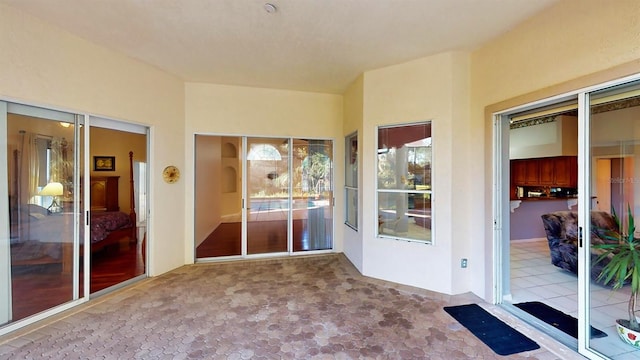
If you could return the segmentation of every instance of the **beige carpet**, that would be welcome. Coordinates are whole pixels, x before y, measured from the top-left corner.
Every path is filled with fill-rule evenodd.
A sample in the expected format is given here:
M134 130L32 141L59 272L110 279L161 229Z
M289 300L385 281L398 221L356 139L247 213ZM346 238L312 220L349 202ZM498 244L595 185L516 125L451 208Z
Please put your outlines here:
M557 351L550 352L538 337L533 338L544 347L535 351L506 357L498 356L443 311L442 306L477 302L494 312L496 308L470 295L450 297L422 290L362 277L342 254L319 256L185 266L164 275L149 279L97 299L72 310L43 326L39 324L0 339L0 359L438 359L525 359L558 359Z

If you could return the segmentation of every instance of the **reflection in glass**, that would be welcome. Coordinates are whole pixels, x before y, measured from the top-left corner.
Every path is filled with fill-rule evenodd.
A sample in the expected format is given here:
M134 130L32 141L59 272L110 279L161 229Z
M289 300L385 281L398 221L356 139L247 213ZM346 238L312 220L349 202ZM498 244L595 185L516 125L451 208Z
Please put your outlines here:
M293 251L327 250L332 248L333 219L332 214L333 189L332 182L332 142L328 140L314 140L294 139L293 176Z
M247 138L247 193L248 197L247 206L247 254L253 254L288 252L289 189L289 140L281 138Z
M618 232L626 235L630 219L627 209L630 209L637 227L640 211L640 185L640 165L637 161L640 157L640 107L639 84L635 83L590 94L590 107L589 111L591 175L594 183L591 187L591 219L618 217L620 226ZM637 358L640 352L620 341L615 326L617 319L629 319L627 308L630 297L630 285L626 285L622 289L612 292L610 287L591 281L589 288L590 307L588 310L590 325L608 333L607 337L590 339L589 343L592 348L608 356L624 358ZM601 242L598 238L591 236L588 241L593 245ZM591 249L591 260L595 260L594 254L601 250ZM635 238L639 237L636 230Z
M56 113L56 115L68 118L68 123L8 111L7 116L7 152L9 207L9 224L11 263L11 302L10 321L16 321L72 300L74 296L73 280L74 196L77 191L74 186L75 153L74 138L73 114Z
M345 198L345 223L355 229L359 228L358 227L357 219L358 221L358 146L357 133L348 136L345 140L345 193L346 191Z
M242 254L242 198L241 185L242 177L241 157L242 141L241 137L218 136L209 136L195 135L195 161L196 165L195 182L195 234L196 258L218 257L225 256L237 256Z
M430 122L412 125L379 128L378 135L377 181L378 187L378 233L395 237L424 241L431 241L431 217L431 127Z

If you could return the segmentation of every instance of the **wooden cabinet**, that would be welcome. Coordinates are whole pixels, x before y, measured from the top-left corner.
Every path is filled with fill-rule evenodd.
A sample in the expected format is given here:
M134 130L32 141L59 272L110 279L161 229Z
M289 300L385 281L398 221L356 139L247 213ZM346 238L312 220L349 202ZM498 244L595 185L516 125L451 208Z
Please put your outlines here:
M513 160L511 163L511 178L513 184L524 184L526 177L526 160Z
M539 185L540 179L540 161L537 159L528 159L525 163L525 181L524 185Z
M110 176L106 177L91 177L90 184L91 211L119 211L118 198L118 186L119 176Z
M561 187L577 187L577 156L562 156L557 157L511 160L511 170L512 186L538 186Z
M538 160L539 166L539 185L553 186L555 183L555 176L556 172L555 163L553 159L542 158Z
M555 183L557 187L577 187L577 158L568 156L564 157L556 158L554 162L555 170Z

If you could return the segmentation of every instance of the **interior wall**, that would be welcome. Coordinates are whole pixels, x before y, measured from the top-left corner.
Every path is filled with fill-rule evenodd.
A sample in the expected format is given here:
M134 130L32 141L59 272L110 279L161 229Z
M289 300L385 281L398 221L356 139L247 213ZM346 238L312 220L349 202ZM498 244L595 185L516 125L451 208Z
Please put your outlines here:
M565 156L576 156L578 147L577 142L577 117L561 115L556 117L556 121L524 127L511 129L509 134L510 146L510 159L522 159L542 157Z
M198 194L194 200L195 204L194 217L194 229L196 246L203 242L206 238L221 222L220 204L221 194L221 179L220 175L221 165L221 137L217 136L197 136L195 143L195 188Z
M223 151L221 167L220 172L223 176L224 182L221 188L221 222L235 222L240 221L241 217L242 189L242 137L223 137L221 146L227 151Z
M119 176L118 183L118 201L121 211L128 213L130 208L129 177L130 177L129 160L129 152L133 151L133 161L147 162L146 155L147 148L146 135L126 132L102 128L90 127L90 152L89 154L91 167L90 172L90 176ZM95 171L93 164L93 160L94 156L115 156L115 171Z
M492 204L494 195L492 190L493 144L493 122L490 113L536 100L607 81L639 71L640 47L637 41L640 34L640 24L637 20L637 1L627 0L608 2L605 7L600 0L567 0L559 2L473 52L471 64L471 104L472 130L477 136L473 138L475 148L485 150L467 154L472 166L462 174L484 173L467 189L471 202L471 210L475 214L471 219L471 227L484 234L483 240L472 243L472 252L479 255L478 261L484 261L484 271L474 274L473 291L488 300L492 300L493 283L492 279L494 258Z
M363 183L362 225L360 229L363 235L363 269L364 275L450 294L469 287L465 276L454 269L454 254L458 254L458 248L466 247L471 240L464 236L454 239L452 231L453 219L459 219L458 214L452 214L454 208L464 208L464 203L453 204L454 200L453 187L459 183L463 186L465 180L454 177L454 162L458 155L465 152L454 150L454 129L460 130L459 139L462 144L467 137L464 121L457 116L464 116L465 111L455 112L453 104L468 104L468 65L465 54L445 53L364 73L363 118L364 126L361 146ZM376 135L378 126L432 120L433 138L433 175L434 207L433 244L427 245L417 242L410 242L376 237L377 218L376 193L376 156L377 152ZM461 233L466 232L464 223L454 221ZM455 121L463 121L459 128L453 125ZM464 218L463 209L460 214Z
M151 126L151 139L150 210L152 215L149 232L149 274L154 276L185 264L183 242L175 240L184 238L185 220L184 201L185 181L174 184L165 184L157 170L171 164L183 170L185 161L184 152L184 86L180 79L120 54L96 45L0 3L0 42L2 46L0 53L0 98L72 112L93 114L108 118Z
M364 107L363 102L364 80L364 76L359 76L348 88L344 94L344 105L343 142L345 137L357 131L358 145L358 169L362 169L363 153L362 154L363 131L363 113ZM342 225L344 233L344 254L361 273L363 270L363 242L362 231L356 231L345 224ZM358 196L358 209L359 209L357 222L360 229L362 227L363 174L360 170L358 176L358 185L359 189ZM337 220L343 223L343 218Z
M288 137L330 139L334 141L335 148L334 159L344 159L343 122L343 98L339 95L282 90L196 83L186 83L185 88L185 117L186 146L188 159L185 174L185 183L193 184L194 163L193 158L193 136L188 134L213 134L243 136ZM337 160L333 169L334 175L334 184L335 204L343 204L344 171L341 160ZM186 218L193 218L193 204L194 194L192 185L186 188ZM334 226L334 247L337 252L343 252L343 226ZM187 226L185 254L193 254L194 239L193 226ZM334 221L342 221L344 214L342 206L334 206ZM186 263L194 262L193 255Z

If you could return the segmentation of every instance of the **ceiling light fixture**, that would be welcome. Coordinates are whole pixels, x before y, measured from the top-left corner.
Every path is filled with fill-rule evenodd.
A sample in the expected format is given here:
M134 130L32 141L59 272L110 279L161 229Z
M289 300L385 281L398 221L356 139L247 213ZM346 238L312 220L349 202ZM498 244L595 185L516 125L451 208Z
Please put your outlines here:
M265 11L270 14L275 13L277 12L277 8L274 4L270 3L265 3L264 6Z

